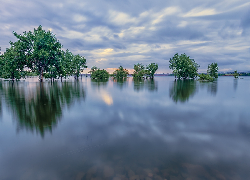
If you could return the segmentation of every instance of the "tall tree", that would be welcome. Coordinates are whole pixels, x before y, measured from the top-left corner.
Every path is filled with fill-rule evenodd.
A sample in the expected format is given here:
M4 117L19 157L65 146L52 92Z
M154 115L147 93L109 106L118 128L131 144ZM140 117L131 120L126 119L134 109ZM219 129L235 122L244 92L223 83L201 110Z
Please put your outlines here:
M60 42L56 39L55 35L49 31L47 31L43 30L41 25L36 29L34 29L34 32L30 32L18 35L15 31L14 34L18 40L27 45L26 52L28 63L28 67L35 71L39 73L39 77L40 81L43 81L43 73L47 72L49 73L53 72L53 76L58 70L60 68L59 61L62 54L61 51L62 46Z
M212 77L214 78L218 78L218 64L216 63L211 63L213 64L209 64L208 67L207 73Z
M86 60L82 55L81 57L78 53L78 55L76 55L73 57L72 64L72 69L73 75L74 75L77 80L80 74L83 70L85 68L87 68L86 64Z
M178 79L183 78L183 79L192 78L192 79L196 77L198 75L198 71L199 65L193 60L195 59L190 59L190 57L185 54L186 53L179 55L178 54L177 52L173 57L174 58L170 58L169 63L169 68L173 70L174 75L177 76Z

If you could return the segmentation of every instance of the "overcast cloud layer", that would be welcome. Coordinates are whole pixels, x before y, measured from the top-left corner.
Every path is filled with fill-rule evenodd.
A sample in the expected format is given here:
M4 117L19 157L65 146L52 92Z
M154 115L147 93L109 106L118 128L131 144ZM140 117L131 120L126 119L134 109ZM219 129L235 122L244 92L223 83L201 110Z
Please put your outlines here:
M23 1L13 0L4 1L0 0L0 47L2 47L2 53L9 45L9 41L17 41L12 33L15 30L19 35L25 31L32 31L40 25L46 30L51 30L64 47L64 49L69 49L72 53L84 56L87 60L87 64L89 68L95 65L100 68L108 68L112 73L112 68L116 68L121 65L128 69L133 69L133 65L137 63L142 63L146 65L152 62L159 63L159 68L158 73L170 73L169 64L169 59L176 53L180 54L185 53L196 61L200 66L199 72L205 72L209 63L216 62L219 64L219 71L250 71L250 4L249 0L211 0L204 1L196 0L187 1L183 0L170 1L162 0L155 1L151 0L123 0L119 1L111 0L95 0L87 1L73 0L69 1L61 0L46 1L42 0L27 0Z

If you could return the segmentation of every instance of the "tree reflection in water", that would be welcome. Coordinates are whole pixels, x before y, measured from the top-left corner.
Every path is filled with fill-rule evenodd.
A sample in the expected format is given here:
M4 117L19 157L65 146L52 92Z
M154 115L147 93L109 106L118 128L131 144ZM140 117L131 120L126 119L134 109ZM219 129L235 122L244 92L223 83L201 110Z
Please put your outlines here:
M12 113L17 120L18 130L23 129L29 130L33 132L35 131L44 137L46 131L52 132L53 127L55 127L61 118L63 113L63 109L65 106L70 107L75 100L80 100L85 99L85 91L83 85L77 81L75 82L54 82L34 83L24 82L26 83L10 82L6 82L3 86L2 90L5 97L7 106L12 112Z
M139 92L140 91L144 89L144 88L149 91L156 91L158 90L158 86L157 81L156 81L153 79L145 79L147 80L141 79L135 79L133 80L134 86L134 90Z
M196 80L175 80L173 83L172 87L170 88L169 95L172 99L173 101L177 103L177 102L181 102L183 103L189 100L189 98L195 94L196 90L196 84L197 84Z

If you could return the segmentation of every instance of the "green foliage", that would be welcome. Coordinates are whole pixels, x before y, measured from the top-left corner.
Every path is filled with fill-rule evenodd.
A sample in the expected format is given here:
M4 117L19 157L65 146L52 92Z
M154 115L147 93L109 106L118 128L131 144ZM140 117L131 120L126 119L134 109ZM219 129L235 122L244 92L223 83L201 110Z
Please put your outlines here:
M143 78L144 74L145 76L147 72L145 69L144 65L143 65L140 63L134 65L134 71L132 75L134 77L132 78L139 79Z
M214 78L218 78L218 64L216 63L211 63L213 64L209 64L208 67L207 73L212 77Z
M177 52L172 59L171 57L169 63L169 68L173 70L173 72L178 79L183 78L183 79L192 78L192 79L196 77L198 75L198 71L199 65L193 60L195 59L189 59L191 58L184 53L179 56Z
M104 80L109 78L109 74L106 70L102 69L104 70L101 70L95 66L94 65L91 69L90 74L91 72L91 79L93 79Z
M202 74L204 73L197 75L199 76L199 80L202 81L212 81L215 79L208 74Z
M235 70L233 76L235 77L233 78L238 78L239 74L237 71L238 70Z
M111 76L117 79L120 79L127 78L128 74L129 76L129 71L128 70L123 68L121 65L119 68L115 70Z
M62 51L62 46L55 36L52 32L43 30L41 25L32 32L31 31L20 34L13 32L14 36L18 39L17 42L10 42L11 47L5 54L1 56L0 61L0 76L6 78L16 79L20 79L24 75L23 71L24 67L28 68L33 72L38 73L40 81L43 81L43 77L48 78L54 78L65 77L70 75L74 75L77 79L80 74L86 66L86 59L78 54L79 55L74 56L68 49L66 52Z
M84 68L87 68L86 63L86 59L78 54L79 55L75 55L73 58L72 63L72 69L73 75L77 78L79 77L80 73L81 72L82 72Z
M14 80L15 79L19 79L25 75L23 71L25 63L24 53L20 50L19 43L15 43L17 44L17 48L14 48L13 44L11 47L12 48L9 48L5 54L1 56L0 65L1 63L1 70L0 68L1 73L1 77L8 79L7 78Z
M149 64L146 68L147 70L146 74L152 79L154 78L154 75L158 68L158 64L154 63Z

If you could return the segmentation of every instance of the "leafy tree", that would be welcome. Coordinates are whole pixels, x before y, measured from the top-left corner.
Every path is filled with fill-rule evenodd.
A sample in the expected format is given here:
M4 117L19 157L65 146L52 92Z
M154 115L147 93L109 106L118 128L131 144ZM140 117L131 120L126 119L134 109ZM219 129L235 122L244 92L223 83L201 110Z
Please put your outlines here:
M233 76L235 77L233 78L238 78L239 74L237 71L238 70L235 70Z
M207 73L212 77L214 78L218 78L218 64L216 63L211 63L213 64L209 64L208 67Z
M199 76L199 80L204 81L212 81L215 79L208 74L202 74L204 73L197 75Z
M14 48L13 44L1 58L1 76L4 78L9 78L13 80L16 79L20 79L24 74L23 70L25 65L25 59L24 54L21 50L19 46L21 44L18 42L14 44L16 44L16 48Z
M198 71L199 65L193 60L195 59L190 59L190 57L185 54L186 53L179 55L178 54L177 52L173 57L174 58L170 58L169 64L169 68L173 70L174 75L177 76L178 79L183 78L183 79L192 78L192 79L196 77L198 75Z
M43 30L41 25L36 29L34 29L34 32L29 31L27 34L25 31L23 35L19 35L15 32L14 31L14 36L23 44L26 57L28 62L27 64L30 69L39 73L39 77L40 81L43 81L43 73L49 73L51 77L52 75L54 78L61 67L59 63L62 53L61 49L62 45L50 31L47 31Z
M129 73L130 72L126 69L125 69L121 66L113 72L112 76L117 79L120 79L127 78L127 77Z
M147 72L146 72L148 76L152 79L154 78L154 75L158 68L158 64L154 63L149 64L146 68L147 70Z
M102 69L104 70L101 70L95 66L94 65L91 69L91 71L89 71L91 74L91 79L93 79L104 80L109 78L109 74L106 70Z
M72 63L72 71L74 76L78 79L78 78L80 74L83 70L85 68L87 68L86 63L86 59L78 54L79 55L75 55L73 58Z
M141 79L146 73L146 71L144 65L143 65L140 63L136 64L134 66L133 78L137 79Z

